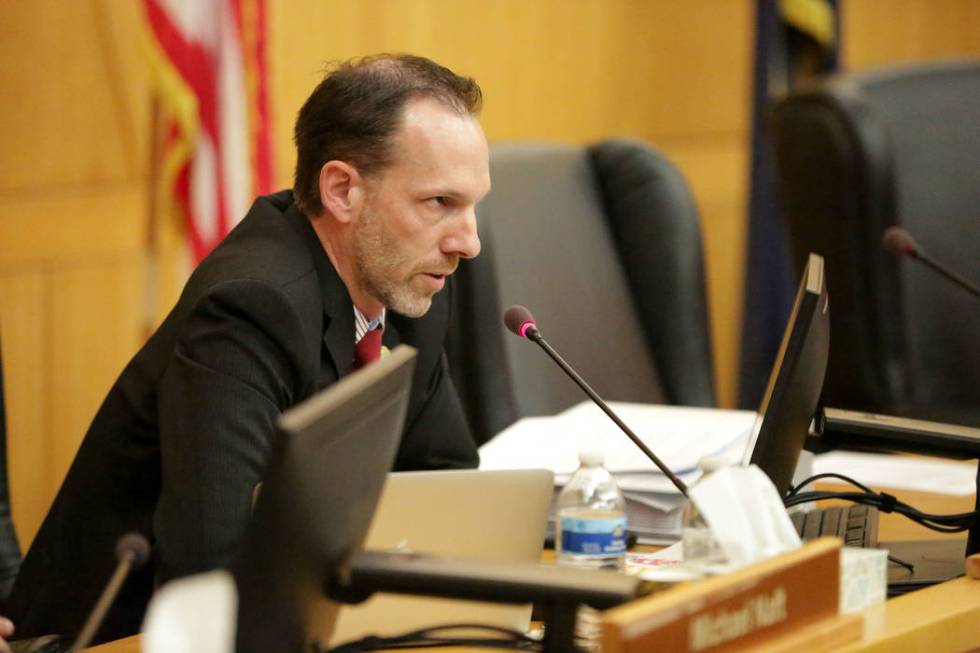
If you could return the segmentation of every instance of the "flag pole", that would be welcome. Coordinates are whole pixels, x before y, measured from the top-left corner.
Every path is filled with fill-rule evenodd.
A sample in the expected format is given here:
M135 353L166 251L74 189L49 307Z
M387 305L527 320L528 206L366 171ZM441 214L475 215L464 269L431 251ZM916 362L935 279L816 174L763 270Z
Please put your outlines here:
M161 161L163 126L163 120L160 99L158 93L154 91L151 98L149 159L147 185L147 202L144 241L144 278L143 311L141 322L141 330L144 340L148 339L155 329L159 299L159 229L162 192L161 192L162 170Z

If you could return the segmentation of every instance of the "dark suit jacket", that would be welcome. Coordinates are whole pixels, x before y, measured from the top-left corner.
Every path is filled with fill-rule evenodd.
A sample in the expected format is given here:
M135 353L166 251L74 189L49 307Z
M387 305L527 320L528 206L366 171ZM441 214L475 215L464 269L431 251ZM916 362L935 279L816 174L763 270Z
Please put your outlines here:
M193 273L175 309L124 370L93 421L55 501L23 563L11 600L18 636L77 633L114 568L113 546L121 534L137 530L153 543L153 563L130 578L98 637L101 642L137 632L154 583L230 564L249 517L253 488L261 480L277 432L275 424L279 414L350 372L354 354L353 304L306 217L293 204L289 190L257 200L247 216ZM411 319L389 312L383 340L389 347L403 341L419 350L405 429L395 465L397 470L476 466L477 456L449 376L443 350L453 289L450 283L423 318Z

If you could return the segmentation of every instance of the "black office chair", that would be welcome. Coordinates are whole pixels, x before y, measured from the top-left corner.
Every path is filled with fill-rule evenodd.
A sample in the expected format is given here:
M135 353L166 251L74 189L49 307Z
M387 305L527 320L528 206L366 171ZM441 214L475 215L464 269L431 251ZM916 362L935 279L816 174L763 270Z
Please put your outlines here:
M3 377L2 352L0 352L0 614L5 614L7 600L21 564L21 552L12 517L8 484L7 461L6 415L5 411Z
M484 250L479 258L463 262L457 275L456 312L448 350L450 365L478 441L485 441L521 416L554 414L586 398L535 345L505 332L501 315L510 304L521 303L531 309L545 337L608 400L714 406L715 398L699 216L688 187L675 167L657 150L633 140L607 140L589 147L535 143L502 144L491 147L492 191L477 209Z
M924 250L975 282L980 280L980 60L937 63L834 77L815 87L792 94L775 107L772 122L782 202L796 264L801 268L809 251L819 252L826 259L828 288L833 305L830 357L823 397L825 405L980 425L980 302L911 260L897 261L880 246L883 231L891 225L901 225L912 233Z

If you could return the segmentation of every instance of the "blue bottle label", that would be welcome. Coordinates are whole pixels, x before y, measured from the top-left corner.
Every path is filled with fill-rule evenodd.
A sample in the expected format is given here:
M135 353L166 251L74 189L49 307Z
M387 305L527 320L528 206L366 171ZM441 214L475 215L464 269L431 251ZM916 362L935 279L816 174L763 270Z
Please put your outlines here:
M625 516L620 517L597 519L583 519L572 517L561 517L560 522L560 541L561 551L565 553L588 555L618 555L626 552L626 533L627 521Z

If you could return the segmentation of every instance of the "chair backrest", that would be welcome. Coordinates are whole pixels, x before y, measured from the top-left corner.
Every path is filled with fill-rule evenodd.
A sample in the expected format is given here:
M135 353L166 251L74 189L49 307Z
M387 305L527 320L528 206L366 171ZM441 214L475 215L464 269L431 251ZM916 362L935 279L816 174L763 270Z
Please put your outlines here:
M912 261L897 261L880 246L883 230L897 223L910 231L923 249L975 281L980 281L980 100L980 60L937 63L836 77L784 99L775 109L772 122L783 208L798 268L811 250L826 258L829 293L834 305L829 366L823 399L825 404L958 421L980 420L980 302Z
M2 353L0 351L0 614L2 614L21 563L21 552L12 517L8 483L6 418L4 396Z
M710 341L698 213L683 178L664 156L644 143L616 139L588 147L535 143L498 144L491 148L492 191L477 209L484 254L462 265L457 275L457 310L448 351L453 372L477 438L483 442L519 417L555 413L583 400L582 392L534 345L505 332L501 315L508 305L520 303L532 310L545 337L608 400L711 406L715 403Z

